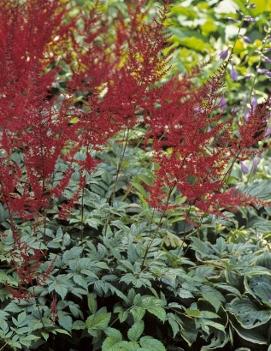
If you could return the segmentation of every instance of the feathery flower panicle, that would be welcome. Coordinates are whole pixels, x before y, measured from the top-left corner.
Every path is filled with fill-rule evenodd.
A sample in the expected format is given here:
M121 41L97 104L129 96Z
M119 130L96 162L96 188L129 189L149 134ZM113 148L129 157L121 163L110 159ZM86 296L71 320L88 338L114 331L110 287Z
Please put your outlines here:
M219 214L221 208L235 208L241 205L253 203L252 199L245 196L236 190L232 189L227 190L226 182L234 162L245 159L254 152L250 148L264 137L268 112L269 101L253 110L247 123L239 127L239 137L233 134L231 121L226 121L222 118L221 109L221 88L223 87L226 65L222 65L218 72L201 87L194 90L190 88L184 97L181 93L175 93L177 89L167 89L175 81L169 81L154 92L157 93L156 103L153 107L147 106L152 115L148 116L150 128L150 134L154 135L154 149L155 153L154 160L157 164L158 168L155 173L156 178L150 193L150 204L155 207L164 210L166 206L170 207L168 196L169 191L174 187L185 197L186 201L183 206L194 206L203 212ZM219 138L219 146L215 144Z
M271 98L270 95L265 102L251 107L248 117L247 121L241 125L239 129L240 135L240 149L244 149L249 148L257 144L260 140L264 139L266 134L268 121L270 117L271 103Z
M47 0L43 1L31 0L21 4L10 1L0 0L1 11L0 16L0 76L1 80L0 97L0 126L1 130L0 143L0 148L3 152L4 156L1 161L9 163L14 152L20 153L23 160L22 175L24 179L24 187L22 192L15 191L16 186L15 181L12 191L7 191L10 186L4 184L11 180L3 178L0 188L8 200L9 194L17 193L13 202L14 196L9 199L12 211L20 215L24 212L29 217L48 205L48 186L51 181L55 166L67 141L73 138L72 130L69 126L68 104L64 102L57 110L55 106L55 99L47 100L48 92L56 78L57 69L48 70L47 67L55 62L55 56L48 55L48 46L53 42L60 42L68 36L72 26L64 24L65 7L55 0ZM17 185L21 180L16 176Z
M80 133L80 140L86 140L94 147L104 144L106 140L122 129L127 128L132 128L138 121L137 113L142 105L146 95L151 86L159 81L164 74L166 69L165 59L161 60L161 51L164 45L162 18L155 22L149 23L144 23L144 1L140 1L136 6L128 5L129 21L125 22L121 17L116 20L116 34L115 41L108 47L108 42L104 38L104 45L96 39L104 35L104 23L100 23L100 17L91 17L96 23L92 25L91 40L86 41L89 46L82 58L82 70L77 73L70 86L88 95L85 104L85 109L77 111L80 117L78 129Z
M62 155L63 148L67 142L74 139L74 128L69 125L70 117L70 102L67 98L61 103L56 104L56 98L48 98L48 93L56 79L58 69L52 68L58 60L52 48L52 44L59 49L65 47L64 43L71 34L74 23L65 24L66 7L55 0L31 0L24 2L0 0L0 77L1 81L0 94L0 160L1 170L0 181L1 201L7 208L14 241L13 259L12 263L19 279L19 287L16 292L11 287L14 297L28 296L27 287L37 283L36 273L44 257L40 250L33 251L30 257L28 248L20 241L20 234L15 225L17 219L24 220L33 219L49 207L51 197L59 195L52 187L52 183L56 165ZM65 174L60 185L65 187L67 183Z
M221 159L222 154L220 150L215 152L208 149L213 139L220 129L224 127L219 121L220 115L210 115L217 108L219 103L219 99L218 91L223 83L224 72L222 68L218 75L198 89L186 93L187 89L168 89L177 85L187 87L186 82L169 82L156 91L161 97L158 107L152 109L153 117L151 116L150 120L156 120L155 114L160 120L158 132L154 144L156 161L161 165L157 172L157 179L164 181L167 187L171 183L176 182L177 189L192 203L209 191L218 187L218 180L225 161ZM163 152L165 146L170 148L168 153ZM172 91L178 92L172 95Z

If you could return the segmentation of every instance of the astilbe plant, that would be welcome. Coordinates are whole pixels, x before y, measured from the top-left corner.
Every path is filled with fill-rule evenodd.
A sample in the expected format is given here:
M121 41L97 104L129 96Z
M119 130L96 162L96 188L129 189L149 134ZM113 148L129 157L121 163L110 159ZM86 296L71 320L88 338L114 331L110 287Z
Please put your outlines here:
M251 202L249 198L232 189L226 191L225 184L234 162L244 159L251 152L251 148L263 135L254 135L266 123L270 100L262 107L251 111L249 121L240 126L237 136L232 131L231 121L225 121L219 109L226 64L201 87L194 87L190 78L169 77L162 85L161 80L166 78L168 70L168 58L162 55L166 40L163 31L164 10L157 20L146 23L143 0L134 8L130 5L128 22L120 18L116 19L114 40L108 35L108 29L96 3L88 16L82 14L80 27L75 19L68 21L68 9L56 0L28 0L22 3L0 0L0 76L1 80L0 101L1 202L6 206L15 243L14 266L20 281L19 292L35 282L34 276L45 253L35 251L31 261L21 240L17 222L43 216L45 229L46 223L46 212L63 193L69 182L76 163L81 168L78 189L63 207L63 211L66 215L84 187L86 172L91 172L97 162L92 156L92 150L98 150L113 136L121 130L129 130L141 123L146 127L146 139L153 137L152 147L156 166L155 181L150 191L150 204L156 208L168 209L171 192L176 188L186 199L185 208L195 206L206 213L219 213L220 207L232 207ZM77 56L77 64L69 66L72 74L67 86L67 94L60 96L48 96L58 76L59 50L65 51L68 43ZM66 163L66 170L56 186L54 179L59 159ZM76 158L77 150L85 150L85 159L80 161ZM71 54L67 53L61 58L69 64ZM220 146L216 146L218 135L221 141ZM75 31L81 40L76 40ZM18 265L18 251L21 255ZM76 122L70 123L75 116ZM76 100L81 95L81 101Z
M25 261L14 265L22 287L34 279L26 282L21 273L20 267L29 267L28 272L33 279L34 270L30 270L28 257L23 252L26 248L21 241L16 225L17 220L34 219L40 216L44 217L44 231L46 224L46 211L56 199L60 197L68 184L73 171L73 163L77 161L74 157L79 147L101 144L92 138L86 138L82 130L87 130L82 123L74 124L69 123L75 111L73 100L69 95L61 96L50 96L50 92L56 80L59 68L54 68L58 60L52 46L57 46L58 50L65 51L66 43L72 41L72 33L76 28L75 20L66 25L68 9L55 0L30 0L20 4L16 1L1 1L0 36L1 43L0 62L1 89L0 94L1 157L0 161L2 170L0 182L1 190L1 200L8 210L10 223L17 252L23 247L21 258ZM104 136L102 142L106 141L111 134L106 132L111 126L103 123L102 116L95 125L95 130ZM61 158L66 164L66 170L59 182L55 185L55 173L57 164ZM89 170L95 163L88 154L84 166ZM96 85L101 85L101 71L98 70ZM100 61L100 53L95 50L96 58L94 62ZM104 59L102 67L106 67L108 62ZM38 258L36 254L35 267L38 267ZM62 152L69 144L69 152ZM93 58L88 56L90 66ZM93 119L88 121L89 126L93 123ZM78 186L83 186L81 181ZM87 39L91 41L96 38Z
M64 24L64 7L59 6L58 1L36 1L32 0L21 4L15 1L1 1L0 26L0 74L1 80L0 103L0 115L1 137L0 143L1 155L1 177L0 181L1 191L1 199L8 210L10 223L14 241L14 266L19 279L19 290L23 291L25 286L33 282L35 272L43 255L36 251L31 260L27 253L26 244L21 241L19 230L15 227L17 220L33 219L48 208L50 198L55 193L51 185L55 167L67 140L72 137L72 128L68 128L69 115L67 111L67 104L63 103L60 107L56 108L55 99L48 100L48 92L54 81L57 73L55 69L48 70L48 66L54 64L54 57L50 58L47 53L48 44L63 40L69 35L71 27Z
M227 189L227 182L234 163L247 158L258 152L254 147L264 136L269 116L270 99L255 109L251 108L248 120L239 125L238 131L234 131L232 124L234 119L224 120L220 105L222 90L227 62L220 67L216 74L212 77L201 87L187 90L188 84L183 80L178 82L174 79L169 81L158 90L154 92L154 99L152 98L148 107L150 114L148 121L154 141L154 160L157 164L155 184L150 188L150 203L155 207L165 210L169 207L170 193L176 188L187 201L181 206L189 211L193 205L203 213L221 214L221 208L235 209L239 206L257 202L257 200L239 192L234 188Z
M44 233L46 224L46 213L52 202L61 197L73 173L73 163L79 164L81 171L78 189L63 207L61 212L66 214L79 195L80 190L85 186L85 171L89 172L96 166L96 161L91 156L90 151L99 148L112 136L123 128L130 127L136 124L136 111L147 90L149 81L145 81L143 86L140 80L141 73L153 79L153 74L146 72L155 68L157 48L152 52L153 60L138 61L133 45L137 44L142 53L152 46L149 39L146 47L140 36L141 28L140 7L133 13L129 28L130 33L134 33L135 39L131 40L129 33L122 20L118 21L116 40L109 49L101 39L106 31L102 18L97 12L97 4L87 17L83 17L83 31L77 27L75 19L67 25L68 9L56 0L31 0L20 3L13 1L1 1L1 13L0 30L1 50L0 54L1 66L0 118L1 134L1 200L8 210L10 224L14 241L14 266L20 281L20 289L33 282L35 269L31 270L31 263L37 268L42 255L34 255L35 259L30 261L16 225L18 220L35 220L43 215ZM77 53L78 65L68 84L67 90L69 94L61 96L53 96L50 92L57 78L59 70L56 64L59 60L54 48L65 51L67 43L72 44L70 49ZM66 170L59 182L55 185L56 166L60 159L66 162ZM79 107L74 103L76 94L86 94L85 104ZM73 33L76 29L84 38L85 49L77 43ZM85 160L78 161L75 153L83 148L86 152ZM25 280L22 272L25 268L29 277ZM127 54L127 61L122 65L125 50ZM74 115L78 119L77 123L70 123ZM21 249L20 263L18 263L18 253ZM156 29L157 42L161 41ZM63 59L69 61L68 53ZM143 29L147 34L147 26ZM156 24L157 29L161 24Z
M47 187L53 174L56 162L66 142L71 135L71 130L68 126L68 116L66 107L64 103L60 108L56 109L55 100L47 100L48 91L56 78L57 70L46 70L43 60L47 59L47 65L51 64L46 57L46 49L50 42L66 36L70 28L63 24L64 8L60 8L56 1L29 1L22 5L12 1L1 1L0 37L1 43L0 55L1 65L1 92L0 96L1 126L1 149L2 153L1 162L12 163L12 156L15 151L21 154L23 160L24 184L17 178L17 185L21 186L20 192L16 191L17 201L10 201L11 210L13 214L19 210L19 215L23 217L23 202L28 216L33 216L35 212L45 207L48 201ZM14 191L8 193L2 190L6 200L15 190L14 186ZM10 182L10 179L6 178L1 180L3 190L5 186L4 182Z

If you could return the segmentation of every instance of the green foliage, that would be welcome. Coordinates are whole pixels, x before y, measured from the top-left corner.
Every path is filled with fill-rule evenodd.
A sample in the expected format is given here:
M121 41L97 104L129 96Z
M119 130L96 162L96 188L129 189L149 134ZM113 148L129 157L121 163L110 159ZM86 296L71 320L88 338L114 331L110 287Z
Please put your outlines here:
M1 291L2 309L0 315L0 335L2 342L14 349L33 349L46 350L54 338L55 350L61 344L75 348L85 340L92 350L150 351L155 350L209 350L238 345L252 349L256 343L262 351L267 348L271 311L270 289L271 279L270 238L266 230L256 231L251 218L261 218L256 211L249 210L236 215L227 213L222 218L205 217L201 228L194 232L180 215L178 220L174 210L165 217L160 228L158 224L162 215L148 207L144 187L151 178L151 170L146 167L148 156L140 148L128 147L124 156L123 169L117 181L117 193L112 205L108 201L113 188L120 151L118 144L111 143L107 150L97 155L102 161L95 172L88 176L84 200L83 239L81 235L80 208L81 198L68 220L60 223L52 210L46 226L44 248L48 250L47 259L40 268L40 274L52 265L52 272L46 281L28 291L34 295L28 299L11 301L10 296L5 288L5 284L16 286L17 278L9 268L9 251L12 246L12 238L8 229L1 245ZM40 247L43 230L42 226L32 235L31 223L22 223L23 240L32 248ZM270 186L267 180L261 180L246 190L261 193L261 186ZM52 296L56 298L56 312L52 310ZM76 176L71 183L66 195L71 191L76 181Z
M131 132L119 175L118 167L123 150L121 135L112 140L105 150L95 155L101 162L93 173L86 176L86 186L70 216L65 220L59 220L57 205L47 213L46 223L37 223L35 230L32 222L16 223L22 234L22 241L28 244L29 250L37 248L46 251L46 258L38 270L41 275L49 269L50 275L40 284L29 288L30 297L26 299L13 299L8 287L17 287L18 278L11 268L11 253L13 241L8 221L8 211L0 203L0 223L3 234L0 246L0 338L3 349L22 350L57 350L148 351L231 350L246 351L253 350L270 351L271 289L271 234L270 207L243 210L237 213L223 213L223 217L205 216L200 227L195 229L185 218L185 214L173 209L163 216L149 207L147 187L152 183L153 175L149 160L151 155L140 147L143 131L139 128ZM171 5L168 22L172 45L171 50L177 68L182 71L201 64L206 57L214 57L232 38L237 26L236 21L229 26L228 17L236 18L233 12L225 12L225 1L201 1L187 0ZM256 23L246 26L245 31L252 39L251 44L239 39L235 48L235 62L239 77L237 82L227 81L232 90L231 99L235 99L236 91L247 82L244 77L247 73L255 71L255 65L258 61L265 21L270 18L270 1L254 0L256 8L249 11L244 7L244 2L235 0L232 4L239 7L245 13L257 16ZM239 164L234 168L231 180L245 193L269 201L271 192L270 156L268 152L256 173L245 176L241 174ZM102 11L107 11L112 18L117 15L117 10L126 11L123 1L107 1ZM77 187L79 174L75 172L70 183L58 205L70 198ZM184 200L179 194L173 194L175 203L181 204ZM88 7L92 2L76 0L77 5ZM66 167L60 163L57 172L63 173ZM265 90L266 79L261 80L261 91ZM198 216L191 208L191 218ZM83 158L83 149L77 156ZM156 2L150 2L150 6L156 6ZM262 95L258 89L255 94ZM253 184L247 184L252 178Z
M186 72L196 67L205 67L205 72L209 74L219 62L219 54L222 50L234 48L234 53L229 70L233 67L237 73L237 77L234 81L228 73L227 78L227 101L230 105L239 100L247 101L246 92L251 90L253 84L256 83L255 96L261 100L268 92L269 78L257 72L257 68L269 69L269 63L264 60L270 56L266 50L270 47L270 41L266 35L270 29L267 24L271 19L271 2L267 0L246 1L242 0L207 0L203 1L195 0L187 0L183 1L174 1L170 8L170 12L166 22L170 36L170 47L165 50L172 53L173 63L177 71ZM240 25L241 29L239 37L236 38ZM252 21L245 21L251 17Z

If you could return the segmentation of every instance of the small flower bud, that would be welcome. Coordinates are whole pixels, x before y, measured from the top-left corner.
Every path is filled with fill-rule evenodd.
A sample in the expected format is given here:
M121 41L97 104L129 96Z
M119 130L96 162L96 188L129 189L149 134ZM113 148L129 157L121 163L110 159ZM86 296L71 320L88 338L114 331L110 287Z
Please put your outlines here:
M225 60L228 56L228 51L230 50L227 49L222 51L221 51L219 55L220 59Z
M246 164L242 161L240 162L241 172L244 174L248 174L249 173L249 169Z
M223 97L222 97L219 103L219 106L224 110L225 110L227 106L227 102L225 98Z
M256 21L254 17L249 16L245 16L243 19L244 22L253 23Z
M251 172L254 173L255 173L261 160L261 157L260 159L257 155L256 158L255 156L252 162Z
M253 74L248 74L243 77L247 80L251 79L252 75Z
M251 39L247 36L243 36L244 41L247 43L251 43Z
M257 98L255 96L252 98L251 105L251 106L253 110L254 111L257 105Z
M250 111L247 111L244 116L245 123L246 122L248 122L250 117Z
M266 76L266 77L271 78L271 71L270 71L266 69L261 69L260 67L257 71L257 72Z
M235 69L232 67L230 71L230 75L233 81L236 81L238 79L238 75Z
M265 62L271 64L271 58L268 57L264 55L263 57Z
M265 132L264 137L267 137L271 135L271 127L268 127Z

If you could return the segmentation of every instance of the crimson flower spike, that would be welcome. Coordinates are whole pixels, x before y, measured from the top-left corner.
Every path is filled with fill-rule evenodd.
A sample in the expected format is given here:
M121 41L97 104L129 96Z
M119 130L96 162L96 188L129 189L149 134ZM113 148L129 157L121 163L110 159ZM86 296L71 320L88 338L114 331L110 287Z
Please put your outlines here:
M244 158L251 153L251 147L264 136L264 131L266 124L270 100L268 99L265 104L252 112L251 119L245 125L240 126L239 137L234 134L231 123L223 119L219 109L219 103L221 99L221 90L223 86L226 66L224 66L200 88L191 89L187 94L183 94L184 89L176 89L177 85L181 88L187 86L186 81L177 83L172 79L155 91L157 97L149 101L148 111L150 111L149 122L150 134L154 136L154 160L158 166L155 175L155 181L150 190L150 205L162 209L170 208L168 201L168 193L174 186L186 199L185 207L194 206L205 213L214 213L219 214L221 208L236 208L240 205L251 204L254 200L233 189L227 189L226 181L234 163ZM231 143L225 143L217 147L213 147L218 135L226 135Z
M19 4L12 1L0 0L1 11L0 16L0 76L1 80L0 97L0 124L1 132L0 145L6 163L10 163L10 159L14 152L20 153L23 160L22 170L24 179L24 190L20 193L13 190L10 194L16 193L16 202L10 199L10 203L17 206L13 211L22 213L25 206L25 215L29 217L48 205L48 189L58 160L67 141L73 138L72 129L68 125L69 120L68 105L67 100L57 109L55 103L55 99L47 99L48 91L52 86L56 78L57 69L48 69L49 65L53 65L56 60L55 54L48 48L53 45L61 46L69 36L72 25L64 24L65 6L54 0L48 0L42 1L32 0ZM2 182L10 182L8 178ZM1 188L5 189L4 183ZM4 194L8 198L9 194Z
M16 225L17 220L33 219L49 207L49 201L53 194L52 183L57 162L62 156L63 149L67 141L73 140L74 130L69 125L70 118L69 109L69 98L57 105L55 98L48 99L48 92L55 82L58 70L52 68L57 61L55 47L60 49L68 39L74 23L65 24L66 7L55 0L31 0L23 2L0 0L0 77L1 81L0 94L0 145L1 155L0 159L1 169L0 182L1 200L8 210L10 225L12 230L14 242L14 267L20 281L19 286L22 290L22 296L26 286L33 283L35 274L42 260L42 254L36 250L33 255L33 260L29 259L26 247L20 238L20 233ZM20 255L20 264L18 264L18 255Z

